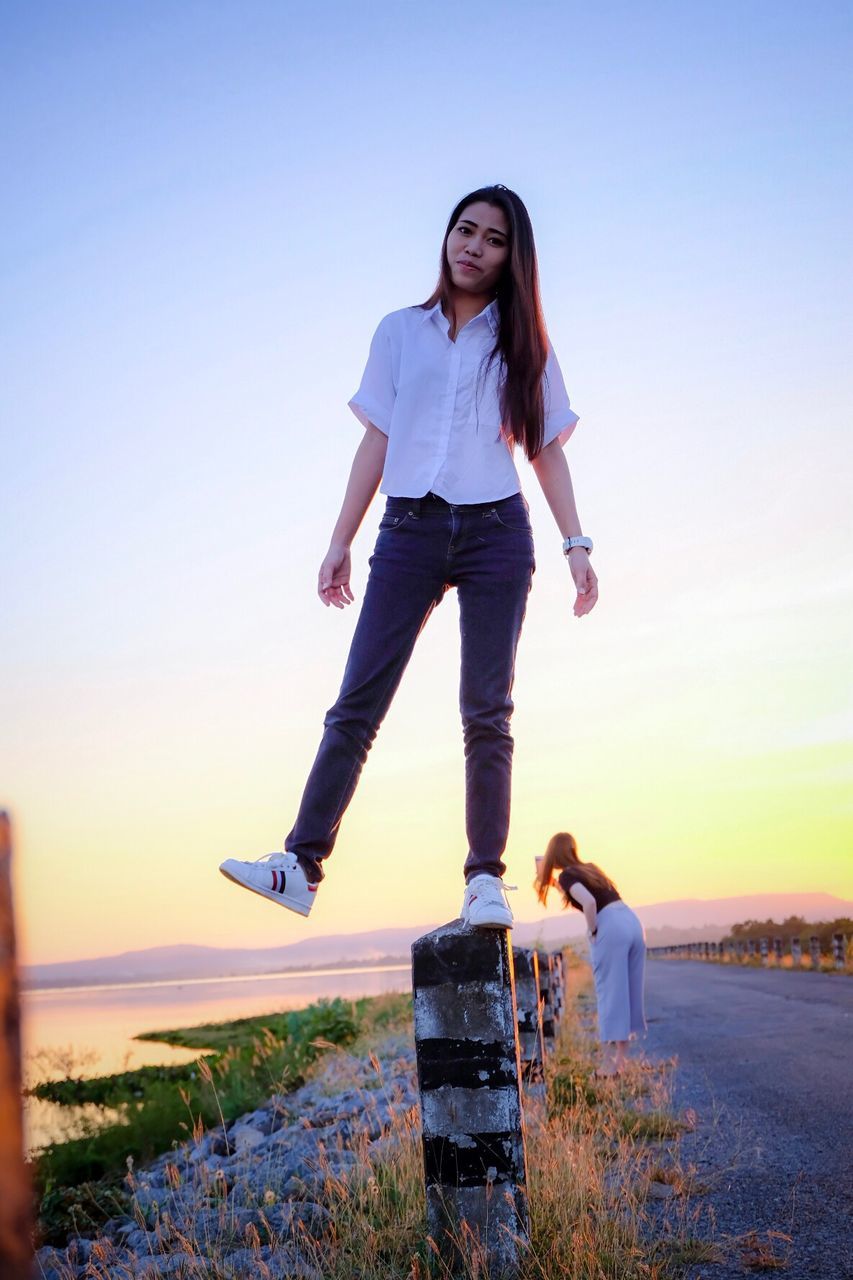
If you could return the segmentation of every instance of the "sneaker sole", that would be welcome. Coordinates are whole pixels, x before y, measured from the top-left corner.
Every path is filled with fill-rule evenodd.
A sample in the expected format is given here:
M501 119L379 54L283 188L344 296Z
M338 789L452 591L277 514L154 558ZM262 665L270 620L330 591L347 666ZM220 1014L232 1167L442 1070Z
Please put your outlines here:
M220 871L223 876L239 886L266 898L304 917L309 916L312 904L307 906L303 903L285 893L283 894L248 883L238 878L230 872L220 867Z
M488 919L472 919L470 915L461 917L463 922L478 928L501 928L512 929L514 922L512 916L498 920L494 918Z

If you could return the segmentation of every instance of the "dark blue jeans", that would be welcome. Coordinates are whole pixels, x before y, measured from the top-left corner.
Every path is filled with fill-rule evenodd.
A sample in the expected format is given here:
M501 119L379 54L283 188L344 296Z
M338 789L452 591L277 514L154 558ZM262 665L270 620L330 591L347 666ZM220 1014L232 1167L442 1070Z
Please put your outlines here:
M296 854L311 880L322 879L321 861L331 854L344 813L352 797L369 750L396 691L421 629L450 586L457 588L460 608L461 656L460 700L466 764L466 826L469 850L465 866L466 880L481 872L501 876L509 822L513 740L510 733L515 656L535 564L532 535L526 503L521 493L494 503L459 506L430 494L421 499L389 498L370 565L369 576L338 699L326 715L324 735L306 785L296 822L284 845Z

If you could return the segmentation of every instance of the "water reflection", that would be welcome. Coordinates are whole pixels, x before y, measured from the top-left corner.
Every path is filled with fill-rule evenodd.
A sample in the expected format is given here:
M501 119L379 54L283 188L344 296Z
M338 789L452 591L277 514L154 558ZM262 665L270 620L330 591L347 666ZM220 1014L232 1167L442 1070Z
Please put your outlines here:
M142 1032L161 1031L300 1008L321 998L348 998L411 990L410 965L375 966L362 969L333 969L278 975L169 981L153 984L133 984L23 992L24 1077L26 1085L49 1079L94 1077L149 1065L183 1064L196 1060L199 1051L133 1039ZM84 1133L103 1112L98 1108L68 1108L28 1099L24 1114L29 1150Z

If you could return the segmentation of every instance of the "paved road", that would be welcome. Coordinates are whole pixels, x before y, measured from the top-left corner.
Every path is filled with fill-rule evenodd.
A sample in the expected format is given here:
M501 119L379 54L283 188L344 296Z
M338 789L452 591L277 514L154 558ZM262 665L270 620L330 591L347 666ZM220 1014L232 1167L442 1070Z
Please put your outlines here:
M789 1260L784 1275L791 1279L849 1280L853 1273L853 978L774 969L760 970L692 961L650 960L647 969L648 1054L652 1059L677 1056L675 1105L698 1112L697 1131L683 1140L683 1156L695 1163L712 1186L709 1199L719 1232L733 1240L751 1230L783 1232L794 1239L790 1246L776 1239L775 1250ZM744 1275L741 1252L732 1245L726 1264L694 1268L689 1275L717 1280Z

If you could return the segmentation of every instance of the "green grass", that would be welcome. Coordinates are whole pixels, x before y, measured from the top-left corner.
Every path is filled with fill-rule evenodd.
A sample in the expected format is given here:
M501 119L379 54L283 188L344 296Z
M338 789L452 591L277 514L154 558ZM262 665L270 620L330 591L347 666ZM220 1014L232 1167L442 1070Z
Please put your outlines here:
M61 1081L37 1087L32 1094L68 1105L89 1101L119 1113L120 1122L94 1126L85 1136L47 1147L35 1160L32 1172L37 1195L40 1232L43 1243L61 1243L69 1231L89 1232L117 1212L125 1197L123 1186L129 1157L137 1164L149 1161L199 1131L218 1127L267 1102L273 1093L283 1093L299 1086L312 1063L330 1047L351 1045L360 1034L401 1024L411 1017L411 996L396 996L350 1002L342 1000L321 1001L305 1009L215 1025L155 1033L154 1039L215 1050L197 1064L172 1068L146 1068L88 1081Z
M668 1111L655 1110L645 1111L638 1111L628 1108L621 1114L620 1121L622 1132L629 1136L645 1141L658 1141L675 1138L688 1127L686 1123Z

